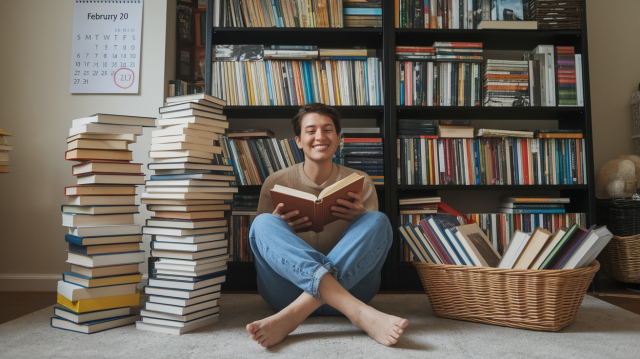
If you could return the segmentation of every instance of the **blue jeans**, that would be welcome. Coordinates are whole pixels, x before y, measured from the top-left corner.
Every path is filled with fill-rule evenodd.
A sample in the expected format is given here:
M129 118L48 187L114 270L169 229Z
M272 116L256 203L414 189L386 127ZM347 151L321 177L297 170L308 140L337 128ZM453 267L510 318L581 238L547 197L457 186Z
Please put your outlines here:
M254 220L250 230L250 244L253 252L257 275L258 289L261 296L274 310L279 311L289 305L305 291L316 298L322 300L318 291L320 281L325 274L330 273L352 295L366 304L372 299L379 289L381 277L381 270L393 241L393 234L389 220L382 212L368 211L358 216L350 223L339 242L328 255L321 254L299 237L286 221L272 214L261 214ZM339 311L325 304L310 315L343 315Z

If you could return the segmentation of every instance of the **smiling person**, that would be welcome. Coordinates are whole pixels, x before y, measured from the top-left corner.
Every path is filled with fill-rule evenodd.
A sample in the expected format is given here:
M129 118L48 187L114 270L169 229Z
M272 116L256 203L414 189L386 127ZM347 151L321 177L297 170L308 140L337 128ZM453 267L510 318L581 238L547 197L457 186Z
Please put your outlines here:
M270 175L263 184L258 207L258 216L252 224L249 235L257 272L258 289L261 296L278 313L247 325L247 329L253 340L267 348L280 342L309 316L328 315L344 315L376 341L387 346L395 344L408 324L408 320L383 313L367 305L379 289L382 266L392 243L393 235L390 223L386 215L378 211L378 200L372 180L363 172L338 165L331 161L339 143L340 123L338 110L316 102L302 107L292 121L297 146L304 151L305 161ZM282 213L283 204L272 204L270 190L276 184L317 195L326 187L352 174L356 173L365 177L362 195L350 192L351 201L339 200L340 206L332 206L332 214L342 219L326 225L320 234L308 230L311 223L306 217L291 221L298 211Z

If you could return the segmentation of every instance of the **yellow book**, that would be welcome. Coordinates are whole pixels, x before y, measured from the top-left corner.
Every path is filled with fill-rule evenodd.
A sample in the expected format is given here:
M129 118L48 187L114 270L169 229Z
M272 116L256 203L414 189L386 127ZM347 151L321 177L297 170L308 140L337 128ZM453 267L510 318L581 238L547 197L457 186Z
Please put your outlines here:
M118 296L104 297L73 301L70 300L58 293L57 298L57 303L71 309L77 313L81 313L130 306L135 306L139 305L139 291L134 294L131 294Z

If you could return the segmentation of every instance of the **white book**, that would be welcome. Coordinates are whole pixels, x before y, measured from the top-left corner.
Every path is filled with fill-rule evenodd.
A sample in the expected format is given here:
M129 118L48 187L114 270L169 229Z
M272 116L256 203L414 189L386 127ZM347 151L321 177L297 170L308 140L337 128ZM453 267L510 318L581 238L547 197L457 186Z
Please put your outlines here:
M136 252L131 252L110 254L90 255L89 256L67 251L68 256L67 263L69 263L91 268L124 264L143 263L145 260L145 251L140 251Z
M180 315L153 311L142 309L139 314L143 317L147 317L154 318L184 322L188 322L196 319L215 314L219 313L219 306L214 307L197 312L184 315Z
M199 303L184 307L180 306L175 306L157 303L147 302L144 307L145 310L153 311L163 313L173 314L180 315L185 315L189 314L214 307L218 306L217 299Z
M229 186L229 181L221 181L199 180L149 180L144 184L148 187L161 186L178 186L176 187L185 186L212 186L216 187L223 186Z
M217 323L219 319L218 314L211 316L211 318L206 320L200 321L189 326L181 327L177 327L148 323L149 322L136 321L136 329L163 333L176 335L180 335L196 329Z
M84 125L71 127L69 131L69 136L73 136L79 134L89 133L94 134L125 134L142 135L142 126L117 125L107 124L99 124L91 123Z
M229 242L225 239L221 240L193 244L187 243L181 243L167 242L155 241L151 244L153 249L170 250L176 250L181 251L194 252L204 250L226 247ZM171 268L164 268L167 269L173 269Z
M582 59L581 54L575 54L575 64L576 78L577 100L577 106L584 106L584 91L583 78Z
M166 199L168 200L173 199L178 200L201 199L212 199L233 200L233 193L159 193L143 193L141 196L142 199Z
M83 226L69 227L69 234L80 237L91 237L108 236L127 235L131 235L140 234L140 225L108 225L106 226Z
M530 238L530 235L526 233L519 230L516 230L500 262L497 267L503 269L511 269L519 257L527 243Z
M167 130L171 129L175 127L182 127L188 129L196 130L200 131L209 132L215 134L215 135L224 134L226 130L223 127L205 125L193 123L179 123L177 124L173 124L162 126L163 130Z
M72 126L76 127L94 123L108 124L125 125L141 126L148 127L155 127L155 118L151 117L127 116L123 115L105 114L99 113L91 116L72 120Z
M88 322L110 318L125 316L131 314L131 307L126 307L103 310L90 312L81 313L77 313L68 308L64 307L58 304L54 309L54 314L58 317L60 317L72 322L77 323L81 323Z
M149 157L153 159L156 158L167 158L188 157L194 157L212 160L214 156L212 152L207 152L192 150L168 150L164 151L149 151ZM154 165L153 163L149 165Z
M152 137L151 140L152 145L155 144L178 143L182 142L201 145L208 146L213 146L214 140L209 138L199 137L182 134L177 135L158 137Z
M190 128L183 126L179 125L177 126L172 126L163 128L165 129L152 131L151 136L152 136L152 140L156 138L178 136L187 136L206 139L209 140L218 140L219 134L214 132L201 130Z
M159 262L164 263L178 264L185 265L196 265L215 262L222 262L220 261L226 262L229 257L226 253L218 256L209 257L201 259L195 260L176 259L170 258L159 258Z
M604 226L598 228L593 230L583 241L560 269L567 269L582 268L589 265L609 242L614 235Z
M193 270L183 270L186 268L180 268L180 270L164 269L156 267L155 272L158 275L169 275L185 277L198 277L218 273L222 272L227 270L226 262L220 266L210 268Z
M227 248L221 248L217 249L207 250L196 252L182 252L178 251L158 250L151 250L151 254L155 257L159 257L179 259L194 260L204 258L221 255L228 254ZM184 275L186 274L165 273L164 274Z
M55 328L63 329L87 334L91 334L105 330L123 326L135 323L140 317L137 315L132 315L127 317L114 319L93 324L80 324L56 317L51 318L51 326Z
M77 185L86 184L126 184L143 185L145 176L139 175L122 175L100 174L91 174L87 175L77 176Z
M209 153L221 154L221 147L217 146L213 146L183 142L174 142L170 143L152 144L150 148L151 151L161 151L184 150L190 150Z
M134 294L136 293L136 283L132 283L126 284L101 287L87 288L74 284L60 280L57 285L57 292L66 298L72 301L104 297Z
M96 215L90 214L78 214L62 213L62 226L70 227L85 226L117 225L123 225L134 224L134 213L124 214L100 214Z
M206 323L209 324L217 322L220 314L214 314L187 322L183 322L156 318L146 317L142 317L142 322L150 324L183 329L187 329L191 328L195 326L202 326L202 323Z
M165 304L184 307L207 301L221 298L220 297L220 291L212 293L190 299L183 299L152 295L148 296L148 301L154 303Z
M228 227L203 228L197 229L190 229L170 228L154 227L144 226L143 229L143 234L156 235L179 236L184 236L205 234L220 233L224 233L228 232Z
M135 195L128 196L124 195L125 196L117 195L119 196L109 195L81 195L77 196L67 196L69 205L88 206L113 205L135 205Z
M191 102L184 102L161 107L159 108L159 112L162 113L172 112L191 109L209 112L220 114L224 111L219 107L213 107L202 104ZM210 105L217 106L212 104Z
M147 286L144 288L145 294L151 295L155 295L166 296L176 298L188 299L211 293L220 291L220 286L216 285L211 286L193 290L181 290L164 288L160 288Z
M194 281L186 281L174 280L157 278L153 277L149 279L148 285L152 287L172 289L183 290L196 290L208 287L217 285L219 290L213 290L212 292L215 297L210 299L219 298L220 294L220 284L224 283L226 279L226 275L222 275L211 278L197 281L193 282ZM217 291L217 294L213 293ZM154 263L158 264L159 262Z
M155 163L184 163L191 162L189 163L207 164L211 164L212 160L210 159L199 158L195 157L190 157L187 156L183 157L178 157L156 158L152 158L152 162Z
M162 118L157 120L157 125L162 127L167 126L171 126L190 123L219 128L229 129L229 123L225 120L219 120L205 117L197 116L187 116L189 117L167 118ZM224 135L224 132L220 133Z
M162 186L149 186L145 187L145 193L238 193L238 187L233 187L225 186L227 187L207 186L189 186L185 187L171 186L166 187Z
M155 235L153 239L157 242L183 243L195 244L199 243L215 241L219 241L225 239L225 233L219 233L217 234L210 234L191 236L175 236L159 235Z

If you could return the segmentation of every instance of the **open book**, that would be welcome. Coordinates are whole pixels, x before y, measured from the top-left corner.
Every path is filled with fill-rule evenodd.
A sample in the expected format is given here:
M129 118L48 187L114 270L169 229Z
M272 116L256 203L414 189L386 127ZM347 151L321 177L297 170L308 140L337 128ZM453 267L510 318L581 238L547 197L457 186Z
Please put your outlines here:
M337 202L338 198L354 202L353 198L347 195L348 191L362 195L364 180L363 176L354 173L324 189L317 197L309 193L289 188L284 186L276 185L270 191L273 204L275 209L279 203L284 203L284 207L281 211L285 213L296 210L301 212L288 220L293 222L299 218L307 216L312 223L311 227L300 230L300 232L310 230L318 233L323 231L325 225L341 218L332 215L331 206L340 206Z

